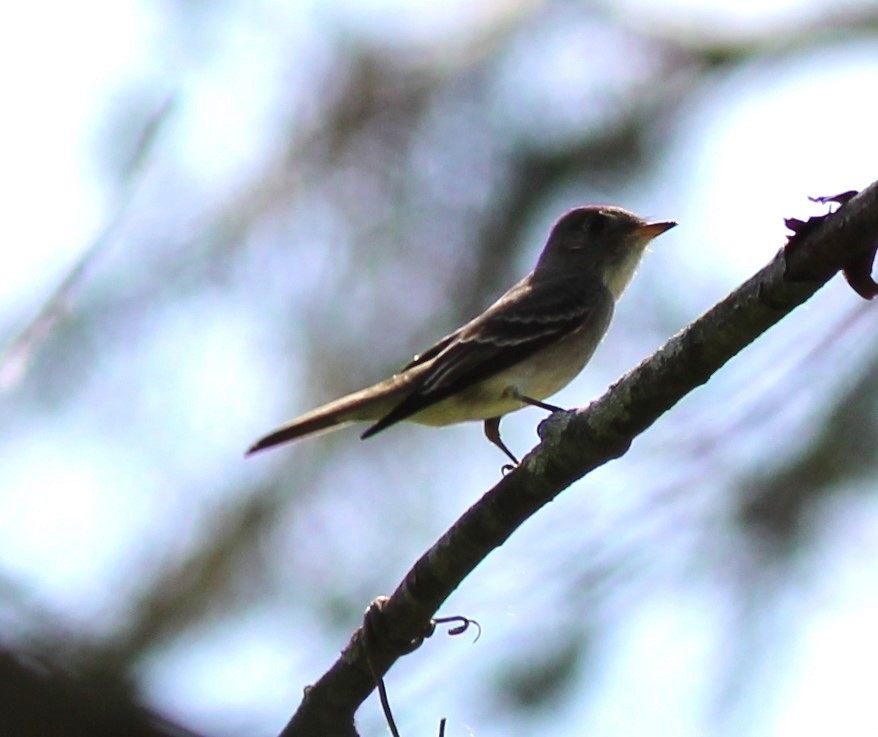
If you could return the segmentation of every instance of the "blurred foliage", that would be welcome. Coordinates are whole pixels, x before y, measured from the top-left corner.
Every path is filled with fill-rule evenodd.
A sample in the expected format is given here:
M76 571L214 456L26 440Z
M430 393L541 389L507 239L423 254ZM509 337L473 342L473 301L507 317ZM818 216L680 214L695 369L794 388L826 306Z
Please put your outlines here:
M198 737L196 733L185 729L137 705L130 685L120 680L118 672L108 674L108 678L101 678L98 673L65 672L55 663L22 657L0 650L0 721L4 734L17 737L168 737Z

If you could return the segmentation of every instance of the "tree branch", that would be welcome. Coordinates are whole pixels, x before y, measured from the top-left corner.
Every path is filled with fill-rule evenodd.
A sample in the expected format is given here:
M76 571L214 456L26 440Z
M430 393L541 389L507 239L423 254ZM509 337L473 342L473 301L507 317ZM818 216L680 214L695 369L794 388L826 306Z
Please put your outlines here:
M624 454L634 439L686 395L705 382L736 354L816 292L836 273L859 264L878 247L878 185L876 181L832 214L801 224L785 248L764 268L612 386L601 398L581 410L554 414L539 427L542 441L511 474L503 478L464 514L416 563L393 594L380 606L381 638L370 637L371 664L377 674L383 675L400 656L412 650L430 630L431 619L439 607L477 565L512 534L518 526L575 481L601 465ZM359 628L333 666L306 692L301 705L280 736L355 735L354 712L376 686L364 653L364 638Z

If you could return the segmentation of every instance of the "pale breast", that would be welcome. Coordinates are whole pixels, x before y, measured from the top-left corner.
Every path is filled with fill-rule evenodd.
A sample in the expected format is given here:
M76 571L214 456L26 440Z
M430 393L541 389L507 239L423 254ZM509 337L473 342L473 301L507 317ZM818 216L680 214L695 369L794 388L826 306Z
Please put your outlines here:
M442 425L471 420L480 420L503 415L527 406L509 395L515 393L541 400L547 399L572 381L582 370L592 356L609 324L612 308L592 324L574 332L560 341L491 377L464 389L457 394L427 408L411 417L412 421L429 425Z

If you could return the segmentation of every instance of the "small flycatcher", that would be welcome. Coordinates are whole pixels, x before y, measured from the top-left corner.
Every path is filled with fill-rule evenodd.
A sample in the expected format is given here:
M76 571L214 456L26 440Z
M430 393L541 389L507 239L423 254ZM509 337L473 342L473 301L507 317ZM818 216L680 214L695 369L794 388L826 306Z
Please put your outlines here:
M254 443L248 454L285 442L339 428L355 421L374 422L361 436L365 439L402 420L437 426L482 419L485 435L517 465L517 459L500 438L500 421L503 416L531 404L553 412L561 409L543 401L568 384L586 365L609 326L615 304L630 281L649 242L676 225L673 221L648 222L619 207L591 206L570 210L555 223L533 271L509 290L479 316L437 342L388 379L307 412Z

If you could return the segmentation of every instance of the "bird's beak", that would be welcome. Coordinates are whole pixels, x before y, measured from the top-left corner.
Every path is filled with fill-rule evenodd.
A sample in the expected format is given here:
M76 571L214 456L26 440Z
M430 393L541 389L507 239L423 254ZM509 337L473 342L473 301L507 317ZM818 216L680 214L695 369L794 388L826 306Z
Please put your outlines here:
M638 235L650 240L664 233L677 225L676 221L663 221L659 222L647 223L638 227L636 231Z

